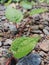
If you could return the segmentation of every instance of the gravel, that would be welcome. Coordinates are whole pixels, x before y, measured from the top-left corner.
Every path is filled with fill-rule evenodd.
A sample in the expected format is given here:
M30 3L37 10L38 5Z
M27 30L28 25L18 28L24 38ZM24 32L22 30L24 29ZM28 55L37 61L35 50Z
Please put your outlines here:
M40 65L41 61L41 59L39 55L34 53L35 54L31 54L21 59L16 65Z
M6 50L9 49L9 48L11 44L13 42L11 41L18 37L24 36L28 36L39 35L42 37L41 40L40 42L39 40L38 47L31 52L35 54L31 54L27 56L22 58L23 59L20 59L16 65L33 65L31 64L36 65L40 65L41 62L41 65L49 65L49 12L47 13L48 12L40 14L30 17L29 16L25 16L27 17L23 19L22 22L21 22L17 24L13 24L12 22L8 22L10 21L6 19L5 15L5 11L6 7L2 5L0 5L0 65L4 65L5 61L6 63L7 58L3 57L2 56L4 55L5 57L6 55L5 49ZM42 6L42 7L45 6L48 8L46 4L42 4L39 6L35 5L37 6L33 6L33 8L38 8ZM18 8L22 9L19 7L19 3L18 5L14 4L13 4L12 6L11 4L12 8L13 6L14 5L14 8L16 6L18 10ZM27 11L23 9L23 14L25 12L26 14ZM4 48L5 50L4 50L2 55L2 51ZM36 60L36 64L35 62ZM36 54L37 53L39 54Z

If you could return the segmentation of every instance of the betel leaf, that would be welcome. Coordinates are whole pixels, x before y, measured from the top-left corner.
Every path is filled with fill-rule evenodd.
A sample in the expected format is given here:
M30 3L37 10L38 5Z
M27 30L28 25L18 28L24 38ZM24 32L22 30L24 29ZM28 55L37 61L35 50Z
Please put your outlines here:
M17 10L14 8L10 6L8 6L5 13L6 18L10 20L9 21L13 22L17 22L16 23L21 21L23 19L23 15L21 11Z
M39 9L34 9L30 11L30 15L33 15L42 13L48 10L43 8L37 8Z
M11 45L10 49L13 54L14 57L18 59L24 57L25 56L33 50L37 43L40 38L40 36L37 36L33 37L22 37L15 39Z
M23 8L27 9L31 9L32 7L32 6L31 2L25 1L21 1L20 4Z

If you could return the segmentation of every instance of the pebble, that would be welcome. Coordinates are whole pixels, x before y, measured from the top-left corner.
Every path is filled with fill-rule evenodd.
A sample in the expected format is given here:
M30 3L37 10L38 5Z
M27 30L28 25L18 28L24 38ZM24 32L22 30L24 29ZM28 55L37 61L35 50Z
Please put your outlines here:
M44 25L40 24L39 27L39 29L43 29L44 27Z
M0 23L0 30L3 30L3 27Z
M39 15L34 15L33 17L35 21L39 21L40 19L40 15L38 14Z
M46 59L48 64L49 64L49 57L48 55Z
M45 29L43 29L43 31L45 35L49 35L49 31Z
M34 30L38 30L39 28L39 26L37 25L31 26L31 29Z
M7 57L7 54L9 54L7 49L2 47L1 49L0 47L0 56L5 57Z
M6 33L9 29L10 24L6 22L5 24L4 22L4 30Z
M45 28L44 27L44 26L40 24L41 25L35 25L31 26L32 31L33 30L37 30Z
M0 16L0 20L2 17L3 16Z
M10 24L9 29L13 34L17 33L17 29L15 25L11 25Z
M47 26L44 28L49 31L49 27Z
M1 58L0 59L0 65L5 65L5 64L7 60L8 59L3 57Z
M7 27L5 28L9 27L9 23L5 22L7 23L4 23L4 27Z
M48 52L49 50L49 40L43 40L39 45L40 49L44 50L42 51Z
M41 51L40 51L39 55L42 57L47 56L47 54L45 52Z
M0 41L2 41L2 37L0 37Z
M48 23L49 22L45 21L44 20L43 25L48 25Z
M44 34L40 34L41 37L44 37Z
M11 7L16 8L16 4L14 3L10 4Z
M35 54L31 54L25 57L18 61L19 62L15 65L40 65L41 61L41 56L40 58L39 54L37 54L33 53Z
M0 37L4 37L4 34L2 33L0 33Z
M1 23L1 18L0 21Z
M3 21L5 21L6 17L4 16L0 19Z
M0 40L0 48L2 46L2 42Z
M11 45L12 41L11 39L6 39L6 42L5 40L4 45L9 45L7 44Z
M2 11L6 9L6 7L1 5L0 6L0 11Z
M2 52L2 56L7 57L8 51L7 49L3 49Z
M0 11L0 16L4 16L5 15L4 11Z
M32 33L38 34L42 34L42 31L38 30L33 30Z

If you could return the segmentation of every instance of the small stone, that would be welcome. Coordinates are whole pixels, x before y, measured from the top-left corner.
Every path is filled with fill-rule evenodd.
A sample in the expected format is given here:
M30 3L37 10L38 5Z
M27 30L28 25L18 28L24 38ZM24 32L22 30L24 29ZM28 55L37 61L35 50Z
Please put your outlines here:
M3 28L0 24L0 30L3 30Z
M44 26L40 24L39 27L41 29L45 28L44 27Z
M3 16L0 16L0 20L2 17Z
M46 40L42 41L39 45L40 49L41 49L46 52L48 52L49 50L49 40Z
M45 52L41 51L40 51L39 55L42 57L47 56L47 54Z
M49 64L49 56L47 56L46 61L47 59L47 64Z
M15 35L15 33L16 35L18 31L15 25L11 25L10 24L9 29L11 32L11 33Z
M6 19L5 15L4 18L3 16L1 20L4 21Z
M25 26L28 28L31 26L27 25Z
M42 60L41 65L44 65L44 61L43 62Z
M26 28L25 27L24 32L27 32L28 30L28 28Z
M9 27L10 31L17 31L16 26L14 25L10 25Z
M2 46L2 42L0 40L0 48Z
M41 61L41 56L40 58L39 54L37 54L33 53L35 54L31 54L21 59L16 65L40 65Z
M49 35L49 34L48 30L44 29L43 30L44 34Z
M16 8L16 4L14 3L10 4L11 7Z
M1 23L1 18L0 21Z
M7 49L3 49L2 52L2 56L6 57L8 53L8 50Z
M33 17L35 21L39 21L40 19L40 15L34 15Z
M49 31L49 27L47 26L44 28Z
M2 11L6 9L6 7L1 5L0 6L0 11Z
M4 34L2 33L0 33L0 37L4 37Z
M48 22L46 21L43 22L44 25L48 25Z
M31 29L34 30L38 30L39 28L39 26L37 25L31 26Z
M40 34L41 37L44 37L44 34Z
M6 14L4 12L0 11L0 16L4 16Z
M4 27L7 27L5 28L9 27L9 23L4 23Z
M1 57L0 60L0 64L3 65L7 65L5 63L7 62L7 58L3 57Z
M28 11L25 9L23 9L23 13L26 13Z
M12 41L11 39L7 39L4 43L4 45L9 45L7 44L11 45Z
M38 34L42 34L42 31L38 30L33 30L32 33Z
M2 41L2 37L0 37L0 41Z
M4 23L4 30L6 33L9 29L9 25L11 24L7 23Z

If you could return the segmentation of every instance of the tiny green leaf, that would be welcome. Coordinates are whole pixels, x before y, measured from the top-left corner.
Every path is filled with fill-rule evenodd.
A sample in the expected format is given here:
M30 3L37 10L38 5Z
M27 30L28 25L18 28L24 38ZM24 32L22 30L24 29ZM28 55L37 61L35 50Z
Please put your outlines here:
M27 9L31 9L32 7L32 6L31 2L26 1L22 1L21 3L20 1L20 5L24 8Z
M47 3L49 3L49 0L46 0Z
M36 36L34 37L21 37L14 40L10 48L11 52L13 53L14 57L18 59L23 57L27 55L27 54L33 50L37 43L40 38L40 36Z
M7 19L10 19L8 20L12 22L16 22L16 23L21 21L23 19L23 15L21 11L17 10L16 9L11 7L12 6L8 6L5 13Z
M9 0L7 1L9 2L5 3L5 6L9 5L12 1L13 0Z
M21 0L11 0L14 2L19 2Z
M33 15L42 13L48 10L43 8L37 8L39 9L34 9L30 11L30 15Z

